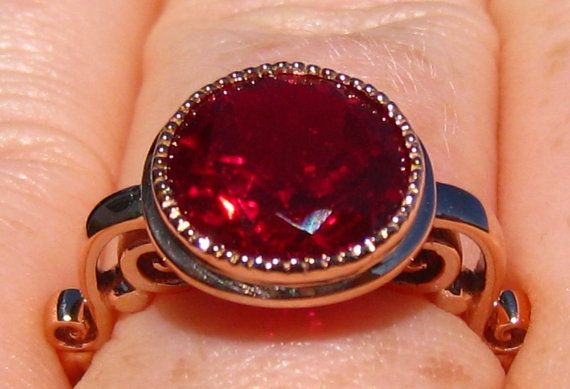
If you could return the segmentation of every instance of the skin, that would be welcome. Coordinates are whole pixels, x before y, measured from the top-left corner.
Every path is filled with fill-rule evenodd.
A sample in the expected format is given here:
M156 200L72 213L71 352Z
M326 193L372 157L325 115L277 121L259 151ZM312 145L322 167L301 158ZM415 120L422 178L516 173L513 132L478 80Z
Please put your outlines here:
M148 310L121 318L110 340L98 353L78 387L160 386L208 388L429 387L494 388L503 387L568 387L570 383L566 313L570 305L569 277L565 271L568 250L565 238L570 228L570 205L565 201L570 187L566 171L570 158L568 87L570 80L570 15L566 1L550 1L548 9L539 1L411 1L285 0L207 1L173 0L162 3L136 0L68 1L3 0L0 4L0 211L0 313L0 381L7 387L59 388L69 385L55 353L47 346L41 327L46 300L57 290L77 284L77 270L85 217L97 201L117 188L139 183L143 160L158 129L190 92L233 70L260 63L287 59L319 64L360 77L384 90L404 111L429 150L437 179L465 188L498 213L504 229L509 256L510 282L526 290L533 305L532 323L525 346L506 376L494 355L459 318L442 311L420 297L400 295L384 289L345 303L315 309L274 311L231 304L195 291L157 298Z

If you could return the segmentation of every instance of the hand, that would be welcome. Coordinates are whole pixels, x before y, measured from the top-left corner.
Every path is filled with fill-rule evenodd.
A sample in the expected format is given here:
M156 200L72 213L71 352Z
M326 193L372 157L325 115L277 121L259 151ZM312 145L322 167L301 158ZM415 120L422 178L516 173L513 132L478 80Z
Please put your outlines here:
M90 1L58 0L41 2L4 0L0 5L0 188L1 311L0 382L9 387L65 387L67 382L55 353L44 340L42 314L47 298L57 290L76 284L84 220L96 202L116 189L139 182L144 158L156 132L190 92L232 70L278 60L298 60L330 67L358 76L384 90L403 109L428 148L439 181L453 183L473 193L498 214L505 231L511 280L526 289L533 305L532 324L525 345L506 378L512 387L568 387L570 382L568 349L570 338L566 326L570 305L567 236L570 227L569 182L570 142L568 133L570 64L570 8L567 1L495 1L455 0L440 1L324 0L171 1L113 0ZM199 388L282 387L429 387L494 388L505 383L505 375L497 359L464 322L418 297L403 296L383 289L352 301L309 311L269 311L227 303L198 292L158 297L146 311L120 319L111 340L99 351L79 387L195 387Z

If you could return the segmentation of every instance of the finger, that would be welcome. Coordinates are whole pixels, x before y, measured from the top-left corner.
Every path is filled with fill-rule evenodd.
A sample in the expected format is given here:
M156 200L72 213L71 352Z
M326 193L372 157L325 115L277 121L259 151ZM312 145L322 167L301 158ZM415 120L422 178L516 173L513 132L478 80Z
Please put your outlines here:
M374 1L358 6L349 1L285 2L256 1L242 2L221 1L204 3L179 0L168 3L147 44L144 82L139 100L122 177L123 184L139 183L143 161L154 136L175 108L194 90L228 72L251 65L285 59L320 64L364 78L388 93L409 116L431 153L439 179L465 187L492 205L494 201L495 141L495 32L480 4ZM222 302L195 291L180 297L162 297L148 310L120 322L113 339L99 352L81 385L95 388L115 381L156 387L167 380L172 386L221 387L231 383L233 387L311 387L337 384L346 387L377 387L379 383L438 387L443 381L464 387L496 387L502 382L502 370L494 357L460 319L442 312L422 300L382 292L347 303L308 311L295 311L289 315L277 310L249 308ZM311 331L311 314L321 323L319 331Z
M527 1L517 5L507 1L495 1L494 6L504 43L502 70L503 77L501 103L502 107L500 140L501 148L500 208L511 258L510 268L528 291L532 301L532 324L523 349L511 369L509 381L513 387L568 387L570 383L569 369L570 357L566 351L570 345L570 335L567 330L567 313L570 308L568 257L570 253L567 243L567 237L570 230L570 206L568 199L570 184L566 168L570 163L570 114L568 86L570 82L570 5L567 1L556 1L545 4L539 1Z
M0 4L0 188L0 277L1 311L0 360L0 382L7 387L57 387L65 385L66 381L55 354L45 341L42 321L47 297L62 287L76 284L78 253L86 214L100 196L108 192L116 178L117 166L139 78L137 53L152 12L152 3L107 1L89 2L65 1L34 2L24 1L5 1Z

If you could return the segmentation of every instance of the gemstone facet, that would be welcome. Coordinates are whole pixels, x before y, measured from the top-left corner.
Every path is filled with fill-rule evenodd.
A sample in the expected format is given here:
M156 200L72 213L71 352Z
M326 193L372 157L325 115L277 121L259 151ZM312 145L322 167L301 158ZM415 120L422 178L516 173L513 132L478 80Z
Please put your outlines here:
M357 86L316 75L284 73L244 77L216 88L190 104L174 131L164 160L166 184L171 191L168 199L176 204L176 227L187 232L189 237L200 250L207 252L214 246L223 248L225 258L254 267L267 270L303 270L326 267L321 261L345 256L360 257L363 251L371 252L382 237L380 231L391 223L404 204L409 190L413 165L410 155L410 145L402 128L387 105L371 97Z

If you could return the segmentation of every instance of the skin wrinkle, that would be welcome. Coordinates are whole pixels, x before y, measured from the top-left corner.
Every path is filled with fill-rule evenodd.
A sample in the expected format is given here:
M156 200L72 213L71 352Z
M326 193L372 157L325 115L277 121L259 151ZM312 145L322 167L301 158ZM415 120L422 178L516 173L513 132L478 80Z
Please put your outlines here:
M260 8L255 12L241 9L230 15L216 15L214 20L218 22L222 21L233 31L246 31L250 30L271 32L275 31L283 34L302 35L310 33L311 37L320 35L333 36L360 33L381 28L399 28L400 24L407 27L420 26L428 23L445 26L440 33L445 34L454 24L461 27L463 36L479 37L486 36L477 30L490 28L489 23L481 24L478 19L483 18L489 19L487 15L479 9L465 4L457 5L441 2L436 3L426 2L421 4L399 3L388 6L381 6L361 12L332 10L318 11L313 7L307 6L300 7L285 5L275 8ZM212 13L205 13L204 18L196 18L192 26L206 28L212 24ZM316 27L306 31L307 19ZM370 22L361 22L365 18L370 18ZM438 18L442 18L444 23L438 22ZM431 33L437 30L431 29Z
M29 126L27 123L10 123L10 126L4 130L0 130L0 150L6 159L19 159L24 156L31 154L43 160L49 160L49 152L53 147L54 151L61 151L61 148L57 148L58 143L57 138L51 135L45 134L42 127Z
M6 81L2 85L3 98L0 102L0 108L17 119L11 119L9 115L3 115L2 128L13 128L17 120L23 125L34 125L34 121L38 120L37 127L42 127L49 136L55 133L61 144L60 150L70 150L81 149L85 151L69 159L70 155L63 152L52 146L50 152L55 151L74 170L77 163L85 158L85 154L91 155L97 160L96 165L100 165L108 177L113 177L117 168L101 155L109 151L90 142L85 142L83 137L62 129L78 125L88 127L99 126L103 128L108 127L107 115L92 115L88 124L77 123L77 118L82 115L75 115L62 125L62 116L55 113L68 111L83 112L92 111L92 105L74 97L76 94L72 87L71 78L62 76L64 72L74 71L62 64L80 60L72 55L75 42L46 22L44 27L50 33L36 34L34 27L38 24L42 24L41 19L34 19L32 14L17 14L22 21L17 29L5 31L6 37L0 45L4 50L3 54L15 59L12 63L8 62L7 68L12 68L8 74L11 81L9 85L12 95L6 91ZM68 47L63 57L60 49L57 53L62 65L58 67L58 61L53 61L54 45ZM33 118L28 117L31 96L43 96L33 98L34 112L44 113ZM14 75L21 74L19 82L14 82ZM20 147L20 154L27 154L26 148ZM29 97L25 100L21 97L15 98L16 94ZM4 68L2 73L5 78L8 69ZM25 104L27 109L19 108ZM88 158L90 164L94 158ZM80 65L77 69L84 68Z
M53 112L65 104L58 104L55 102L59 99L53 99L49 97L48 89L51 88L47 85L40 85L43 83L39 80L32 86L30 81L29 87L21 88L18 89L6 88L1 89L2 97L0 100L7 100L12 103L21 100L33 99L33 102L41 104L46 107L51 106ZM18 81L17 85L21 87L24 83ZM0 103L5 106L4 101ZM37 90L33 87L37 87L40 86ZM3 84L7 84L1 80L0 80ZM56 91L55 87L53 91ZM6 110L10 110L8 107Z
M200 9L199 5L190 1L183 2L202 12L206 18L199 18L198 23L210 16L226 21L244 16L254 24L263 21L272 15L282 18L283 15L288 15L289 19L302 18L301 22L295 24L294 31L304 32L306 26L316 19L320 20L316 24L319 28L314 31L318 33L325 32L334 34L338 29L330 31L323 31L324 22L331 21L338 24L338 20L344 20L351 17L359 28L351 28L349 32L358 32L361 25L367 26L366 20L370 15L374 15L372 28L404 20L412 20L416 17L422 17L430 10L436 10L433 12L447 13L454 9L467 11L463 14L479 13L485 9L480 2L452 1L381 1L359 2L347 1L343 2L338 0L329 2L323 1L309 3L302 1L289 1L275 2L253 1L236 3L236 7L227 7L225 1L209 2L207 9ZM262 27L273 28L276 23L265 23ZM247 27L247 23L235 23L239 26ZM280 33L283 29L283 25L278 25ZM459 15L453 15L453 19L458 19ZM173 1L171 4L180 4Z
M34 13L24 12L13 12L9 17L19 19L19 23L10 23L8 28L0 29L0 48L3 59L2 64L7 64L6 60L12 57L14 62L8 63L8 67L3 69L10 67L16 72L22 72L26 76L38 77L38 81L44 79L59 83L57 90L61 93L66 93L72 83L60 75L65 71L73 71L73 69L63 68L58 65L58 61L53 60L55 46L65 45L67 49L57 53L63 63L69 63L75 61L73 45L64 32L39 18L36 18ZM37 33L38 29L43 31L42 35Z
M14 213L10 216L15 219L23 219L24 215L34 216L36 211L28 210L25 204L31 204L38 200L42 200L42 209L56 211L64 217L75 215L75 210L71 208L63 201L62 196L52 196L53 187L50 188L50 182L55 178L62 178L75 177L79 179L85 175L86 171L77 171L76 174L71 175L67 169L56 169L60 167L42 162L38 163L29 163L23 164L26 170L35 172L34 176L24 173L20 173L17 177L11 177L9 172L14 170L9 168L14 168L23 167L21 163L8 166L0 171L4 175L1 181L4 196L0 196L0 202L12 204L19 211ZM70 193L63 197L69 201L73 201L78 206L89 206L93 203L74 193ZM9 199L18 197L19 201L15 203Z
M58 73L54 69L38 71L37 67L22 66L17 62L11 63L7 61L3 61L4 66L2 66L0 76L2 98L0 107L5 107L6 103L13 96L31 97L36 101L58 107L74 105L70 97L71 84L67 81L63 80L55 74L50 74L50 72ZM13 109L6 113L15 113ZM50 112L56 112L55 109Z
M0 230L5 233L10 234L18 232L22 232L30 235L34 233L34 228L30 227L28 223L24 222L19 218L12 218L0 217ZM19 208L15 207L11 202L3 201L0 200L0 205L8 211L13 210L19 211ZM9 250L12 241L0 239L0 249L5 250Z
M45 95L50 97L39 101L34 98L31 102L29 97L25 99L21 97L15 98L2 94L0 101L0 111L3 115L0 119L0 138L4 132L11 132L16 127L24 128L19 131L25 131L30 126L37 132L43 132L45 140L37 139L38 145L46 141L50 144L50 151L62 157L62 163L66 163L72 170L77 163L91 164L96 160L96 165L100 166L108 177L113 177L116 169L102 154L106 152L91 142L85 142L83 137L63 128L69 128L76 119L62 117L62 115L54 115L57 111L61 110L60 106L65 106L69 109L69 103L72 99L61 94L55 94L62 102L58 105L52 97L54 92L44 89ZM34 146L31 144L20 144L18 151L20 155L26 155L29 148ZM29 111L30 105L34 106L34 113L44 113L30 118ZM78 150L83 151L72 156L64 150ZM66 89L64 85L53 86L53 90ZM6 159L6 155L0 155L0 164ZM89 125L96 125L98 120L94 119ZM21 90L25 90L25 85L20 85ZM62 125L62 121L66 121L70 124ZM86 154L93 158L85 158ZM0 145L0 150L6 147ZM28 109L21 109L24 105ZM53 153L50 158L54 157Z
M267 15L267 10L261 10L263 17L259 17L256 13L239 13L228 19L231 25L243 25L246 29L253 28L257 30L281 31L286 30L289 34L312 35L346 35L401 23L410 23L417 22L427 16L425 11L412 10L408 12L394 12L388 14L376 9L365 12L347 12L339 14L337 10L318 11L312 10L307 7L286 7L275 9L273 15Z
M53 50L53 43L42 36L33 36L34 42L30 42L28 37L20 31L13 29L5 32L5 37L0 36L0 50L3 58L1 70L9 70L12 66L15 71L23 73L26 75L32 75L39 78L43 77L50 78L54 80L60 78L59 75L64 69L52 62ZM73 58L68 56L64 60L70 61ZM69 81L64 81L71 85ZM11 59L12 63L7 61ZM15 63L16 66L10 65Z
M18 137L26 133L36 134L34 141L18 145L18 153L11 152L6 155L2 154L0 158L0 169L6 161L18 161L22 163L37 161L58 166L59 171L67 172L89 171L95 166L99 166L103 176L110 180L114 177L107 162L102 159L101 153L91 145L87 144L72 133L64 130L58 126L51 126L44 122L35 123L29 119L23 119L19 121L10 120L8 121L0 120L0 140L4 143L7 139L1 135L6 131L12 132L14 128L18 128ZM0 144L0 151L7 147ZM32 176L36 171L28 171ZM12 158L17 154L18 158ZM32 149L36 152L31 153ZM43 195L39 192L38 196Z
M2 61L15 73L21 73L20 83L14 83L14 74L9 74L12 93L27 96L34 93L45 97L33 100L40 105L45 104L46 110L34 108L35 112L44 112L51 120L54 115L58 124L53 124L52 129L73 127L78 125L88 128L99 127L104 128L109 127L109 118L116 114L114 110L105 114L89 115L94 109L98 109L109 104L95 104L87 99L76 98L78 94L72 79L92 78L94 83L99 82L97 72L85 73L83 69L91 69L97 62L79 55L75 45L82 43L70 38L67 32L44 18L38 18L36 12L40 13L44 11L42 5L30 3L28 7L13 7L17 9L9 17L19 19L19 23L7 23L11 28L0 29L0 49L4 49L0 55L15 58L13 62ZM117 167L101 154L108 153L108 146L118 148L121 142L111 142L107 139L101 139L107 146L102 148L99 143L85 142L83 135L76 140L84 143L83 147L97 158L110 177L116 176ZM69 123L61 124L61 115L55 113L70 112L85 112L90 116L89 123L74 123L84 115L69 116ZM72 17L64 6L54 2L49 6L55 9L61 7L60 17L64 17L63 25L67 22L73 24ZM16 107L9 108L7 113L22 112L26 120L30 120L26 114L29 110ZM101 20L107 23L120 16L108 12ZM118 90L115 99L120 99L122 91ZM3 93L3 98L10 99L10 94ZM2 92L5 92L6 83L2 82ZM68 63L74 63L78 66L68 67ZM0 102L0 108L7 102ZM55 55L59 56L57 60L52 59ZM115 134L108 132L114 139ZM70 77L69 72L76 74ZM57 53L53 47L58 47ZM68 136L75 136L69 132ZM83 19L89 20L80 14ZM6 74L6 69L1 73ZM42 33L38 34L39 29Z
M6 83L12 83L16 84L18 82L13 78L19 76L22 83L30 80L30 75L31 75L41 83L40 85L44 84L49 85L49 83L58 79L56 70L52 69L48 69L38 72L38 68L37 64L31 65L30 64L39 60L35 59L29 59L25 64L18 62L11 62L5 59L4 59L0 68L2 72L2 92L6 86ZM35 87L37 83L30 83L28 87ZM66 87L70 85L67 81L62 81ZM6 58L7 50L1 51ZM20 53L16 52L11 55L16 56L21 55Z
M49 193L40 185L37 185L35 181L29 179L29 177L26 173L18 172L14 172L13 169L1 169L2 177L2 190L8 192L12 191L19 196L33 200L37 200L42 198ZM41 170L43 164L38 164L38 166ZM31 167L30 164L26 164L26 168ZM7 193L6 197L10 198L11 196ZM22 190L21 186L28 187ZM6 201L7 205L13 202ZM48 170L44 166L43 170Z

